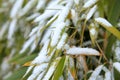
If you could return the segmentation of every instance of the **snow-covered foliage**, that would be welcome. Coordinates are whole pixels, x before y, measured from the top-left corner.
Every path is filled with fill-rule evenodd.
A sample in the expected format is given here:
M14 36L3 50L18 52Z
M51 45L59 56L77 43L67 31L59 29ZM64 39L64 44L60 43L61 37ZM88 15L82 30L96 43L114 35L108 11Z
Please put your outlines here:
M112 80L114 76L113 68L120 72L119 64L120 58L120 31L113 24L109 19L107 12L106 6L102 6L102 10L100 5L103 5L104 2L101 0L0 0L0 80L14 80L18 79L27 80L56 80L56 78L60 80L84 80L82 79L89 80ZM113 34L112 37L116 35L116 39L109 42L109 38L112 39L110 35L107 31L109 32ZM101 26L102 26L107 30L106 32ZM111 50L111 52L108 51ZM110 49L109 47L110 44ZM16 75L19 74L21 75Z

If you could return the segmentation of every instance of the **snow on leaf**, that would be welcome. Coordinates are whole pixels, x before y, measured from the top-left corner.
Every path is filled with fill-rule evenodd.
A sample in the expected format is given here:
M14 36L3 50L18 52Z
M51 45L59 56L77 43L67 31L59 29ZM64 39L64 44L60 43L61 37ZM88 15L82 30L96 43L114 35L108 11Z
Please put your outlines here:
M39 22L43 20L45 20L56 14L57 10L46 10L44 13L36 18L35 18L34 22Z
M103 65L101 65L97 67L93 72L88 80L96 80L96 79L99 75L103 67Z
M40 64L44 62L48 62L50 58L51 57L46 56L48 51L48 49L47 51L48 45L50 40L47 40L41 50L38 56L34 59L32 63L35 64Z
M107 21L106 19L99 17L100 18L95 18L95 21L102 25L102 26L111 27L112 27L112 24Z
M88 8L94 5L98 0L88 0L83 6L84 9Z
M34 68L32 73L28 78L27 80L32 80L36 79L37 76L40 75L41 71L42 72L47 68L48 64L49 63L44 63L46 64L42 64L38 66L37 66Z
M91 8L86 17L86 20L89 20L92 16L96 10L97 8L96 4L93 8Z
M35 50L37 45L36 46L35 42L33 42L30 48L30 53L31 53Z
M57 58L53 63L52 62L50 67L43 79L44 80L49 80L55 70L56 67L61 58L59 58L61 57Z
M105 75L105 79L103 80L111 80L111 75L110 71L108 72L106 72Z
M113 67L114 65L115 69L118 69L116 70L120 72L120 63L119 62L115 62L114 64L113 62Z
M30 66L30 68L29 66L26 72L23 77L23 78L27 76L27 74L31 71L34 66Z
M56 13L60 11L58 10L56 10L58 7L58 9L61 8L62 10L63 6L59 5L57 0L55 1L50 2L48 6L47 7L47 8L42 15L38 16L34 21L34 22L38 22L42 20L45 20L56 14ZM50 10L49 10L49 8L52 9L54 10ZM55 11L54 8L56 8Z
M67 33L64 33L61 38L57 46L57 49L61 49L65 43L65 41L67 37Z
M105 76L104 80L111 80L111 74L110 70L109 70L105 67L103 67L103 69L105 72Z
M66 50L66 54L73 55L94 55L99 56L100 54L97 50L90 48L85 48L75 47L71 47L73 48L68 48L70 49Z
M36 80L41 80L42 76L44 76L45 72L46 71L44 71L40 73Z
M22 6L23 2L23 0L16 0L15 4L14 4L12 9L10 15L11 18L15 18L17 16L18 12Z
M75 4L78 5L79 4L79 0L74 0Z
M35 35L35 32L37 32L39 28L40 27L36 27L34 28L33 28L29 35L30 38L34 33Z
M45 42L49 39L51 32L51 30L50 29L46 30L46 31L41 41L41 43L42 45L46 43Z
M71 8L73 4L73 0L70 0L65 7L64 7L59 16L57 22L64 22L69 13Z
M19 17L21 17L25 15L27 13L28 13L29 10L33 7L34 7L37 2L37 0L30 0L25 6L19 13Z
M95 28L91 28L93 29L90 29L90 33L93 35L95 35L96 31Z
M71 13L72 17L71 17L74 25L76 26L78 21L78 13L75 13L77 12L73 9L71 9Z
M38 3L36 7L36 11L38 11L44 7L47 1L48 0L38 0Z
M14 33L16 28L15 28L17 23L17 19L13 19L10 24L8 34L8 39L12 39Z
M35 13L30 16L26 18L26 21L28 21L32 20L37 17L40 16L40 13Z
M99 17L100 18L95 18L95 21L101 25L103 26L101 27L104 27L106 29L120 40L120 31L118 30L109 23L106 19Z
M28 47L29 49L29 47L33 42L34 41L36 36L34 34L31 38L30 36L30 40L29 38L24 44L21 50L20 49L20 53L26 52L25 51Z
M117 39L115 47L116 46L114 49L115 53L115 60L116 58L119 62L120 60L120 41L118 40Z
M62 23L58 23L56 26L55 24L56 28L54 30L53 35L51 35L52 39L51 37L51 46L54 47L57 43L59 40L61 35L60 35L62 31L62 30L65 26L65 23L64 22L60 22Z

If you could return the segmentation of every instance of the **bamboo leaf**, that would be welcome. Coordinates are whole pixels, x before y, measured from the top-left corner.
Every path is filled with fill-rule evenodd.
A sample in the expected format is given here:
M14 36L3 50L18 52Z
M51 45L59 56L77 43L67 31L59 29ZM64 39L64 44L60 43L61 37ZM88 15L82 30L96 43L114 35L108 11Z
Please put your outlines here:
M96 80L97 77L100 73L103 67L103 65L101 65L97 67L91 75L89 79L87 80Z
M23 67L19 69L14 71L12 75L6 79L4 80L20 80L25 73L27 69L27 67Z
M65 66L66 58L68 57L64 56L63 56L57 66L56 71L55 71L53 76L52 79L53 80L59 80L60 76L61 77L63 70Z
M117 23L117 21L120 15L120 9L119 11L120 8L120 4L119 6L120 0L113 0L115 1L111 0L109 1L108 2L108 3L110 7L109 7L108 20L114 25L118 24ZM112 5L111 3L112 1Z
M32 55L26 56L22 58L20 58L19 60L13 61L17 64L24 64L26 62L33 60L37 55L38 54L34 54Z
M89 29L90 37L93 44L94 45L95 45L95 41L97 37L98 32L94 24L90 24Z
M115 36L120 40L120 31L118 30L109 23L106 19L99 17L100 18L96 18L95 21L101 25L107 30Z

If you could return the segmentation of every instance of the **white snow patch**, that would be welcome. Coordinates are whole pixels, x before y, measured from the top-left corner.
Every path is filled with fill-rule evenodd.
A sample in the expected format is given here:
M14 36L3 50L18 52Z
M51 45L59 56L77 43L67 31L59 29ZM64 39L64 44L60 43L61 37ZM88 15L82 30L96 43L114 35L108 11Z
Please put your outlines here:
M95 35L96 33L96 32L95 28L91 28L93 29L90 29L90 34Z
M27 13L28 13L29 10L33 7L34 7L37 2L37 0L29 0L27 4L25 6L19 13L19 17L21 17L25 15Z
M111 25L106 19L99 17L100 18L95 18L95 21L102 25L103 26L108 27L112 27L112 23Z
M53 73L55 69L55 62L49 69L47 73L43 79L44 80L49 80L49 79Z
M108 72L106 72L105 75L105 79L103 80L111 80L111 75L110 71Z
M16 0L15 4L14 4L12 9L10 15L11 18L15 18L19 12L20 8L21 9L23 2L23 0Z
M112 46L116 48L112 49L115 51L115 57L119 62L120 60L120 41L118 40L117 39L115 46Z
M91 8L86 17L86 20L89 20L92 16L96 10L97 8L96 4L93 8Z
M103 67L103 69L105 72L105 79L103 80L111 80L111 74L110 70L109 70L105 67Z
M38 66L35 67L32 73L28 78L27 80L32 80L36 79L37 76L43 71L47 68L48 64L47 62L46 64L42 64Z
M53 62L50 67L43 79L44 80L49 80L55 70L55 69L57 65L56 65L61 58L57 58L56 61Z
M66 50L67 50L71 47L67 44L65 44L63 48Z
M8 34L8 39L12 39L13 36L16 28L15 28L17 23L17 19L13 19L10 24Z
M48 29L45 33L41 41L41 43L43 46L48 39L49 39L51 32L51 31L48 27Z
M34 27L36 28L33 28L29 35L29 37L30 37L38 31L39 27Z
M46 10L44 13L36 18L35 18L34 22L39 22L43 20L45 20L49 18L57 13L57 10Z
M34 41L36 36L34 34L30 39L25 42L21 50L20 49L20 53L26 52L25 51L28 47L29 49L29 47L33 42Z
M113 66L120 72L120 63L119 62L115 62L114 64L113 62Z
M47 1L48 0L38 0L38 3L36 7L36 11L38 11L44 7Z
M61 10L58 10L63 8L63 6L59 5L58 4L59 1L55 0L57 1L51 1L48 5L44 13L35 19L34 22L38 22L42 20L45 20L56 14L56 13L60 11ZM51 11L51 9L52 9L52 10Z
M71 47L73 48L69 48L66 52L66 54L75 55L96 55L96 56L101 54L96 50L91 48L85 48L75 47Z
M98 0L89 0L86 2L85 3L83 7L84 8L88 8L94 5Z
M75 4L78 5L79 4L79 0L74 0Z
M49 41L48 39L42 48L38 56L34 59L32 63L35 64L40 64L44 62L48 62L50 60L51 56L47 56L48 50L47 51L49 43L50 39Z
M37 44L34 43L36 42L33 42L30 48L30 53L32 53L35 49L37 45Z
M68 15L71 8L73 4L73 0L70 0L68 3L63 9L60 14L58 18L58 22L64 22L67 16Z
M64 22L60 22L62 23L57 23L59 24L55 25L56 28L54 30L52 35L51 36L51 46L54 47L57 43L59 40L61 35L60 35L62 31L62 30L65 26L65 23Z
M42 73L40 73L36 80L41 80L41 79L43 76L45 72L44 70Z
M78 18L78 13L75 13L77 12L73 9L71 9L72 20L74 25L77 26Z
M33 20L35 18L41 15L39 14L41 13L35 13L25 19L28 21Z
M101 65L97 67L93 72L88 80L96 80L96 79L100 73L103 67L103 65Z
M61 38L57 46L57 49L61 49L65 43L65 41L67 37L67 33L64 33Z

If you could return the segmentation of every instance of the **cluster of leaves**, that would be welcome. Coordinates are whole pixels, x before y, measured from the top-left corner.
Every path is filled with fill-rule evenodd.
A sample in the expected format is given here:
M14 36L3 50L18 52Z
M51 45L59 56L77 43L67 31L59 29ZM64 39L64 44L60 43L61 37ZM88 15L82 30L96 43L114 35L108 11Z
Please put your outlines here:
M3 80L85 80L119 80L120 70L120 30L119 32L120 24L120 9L119 11L120 5L119 6L120 0L63 0L0 0L0 58L0 79Z

